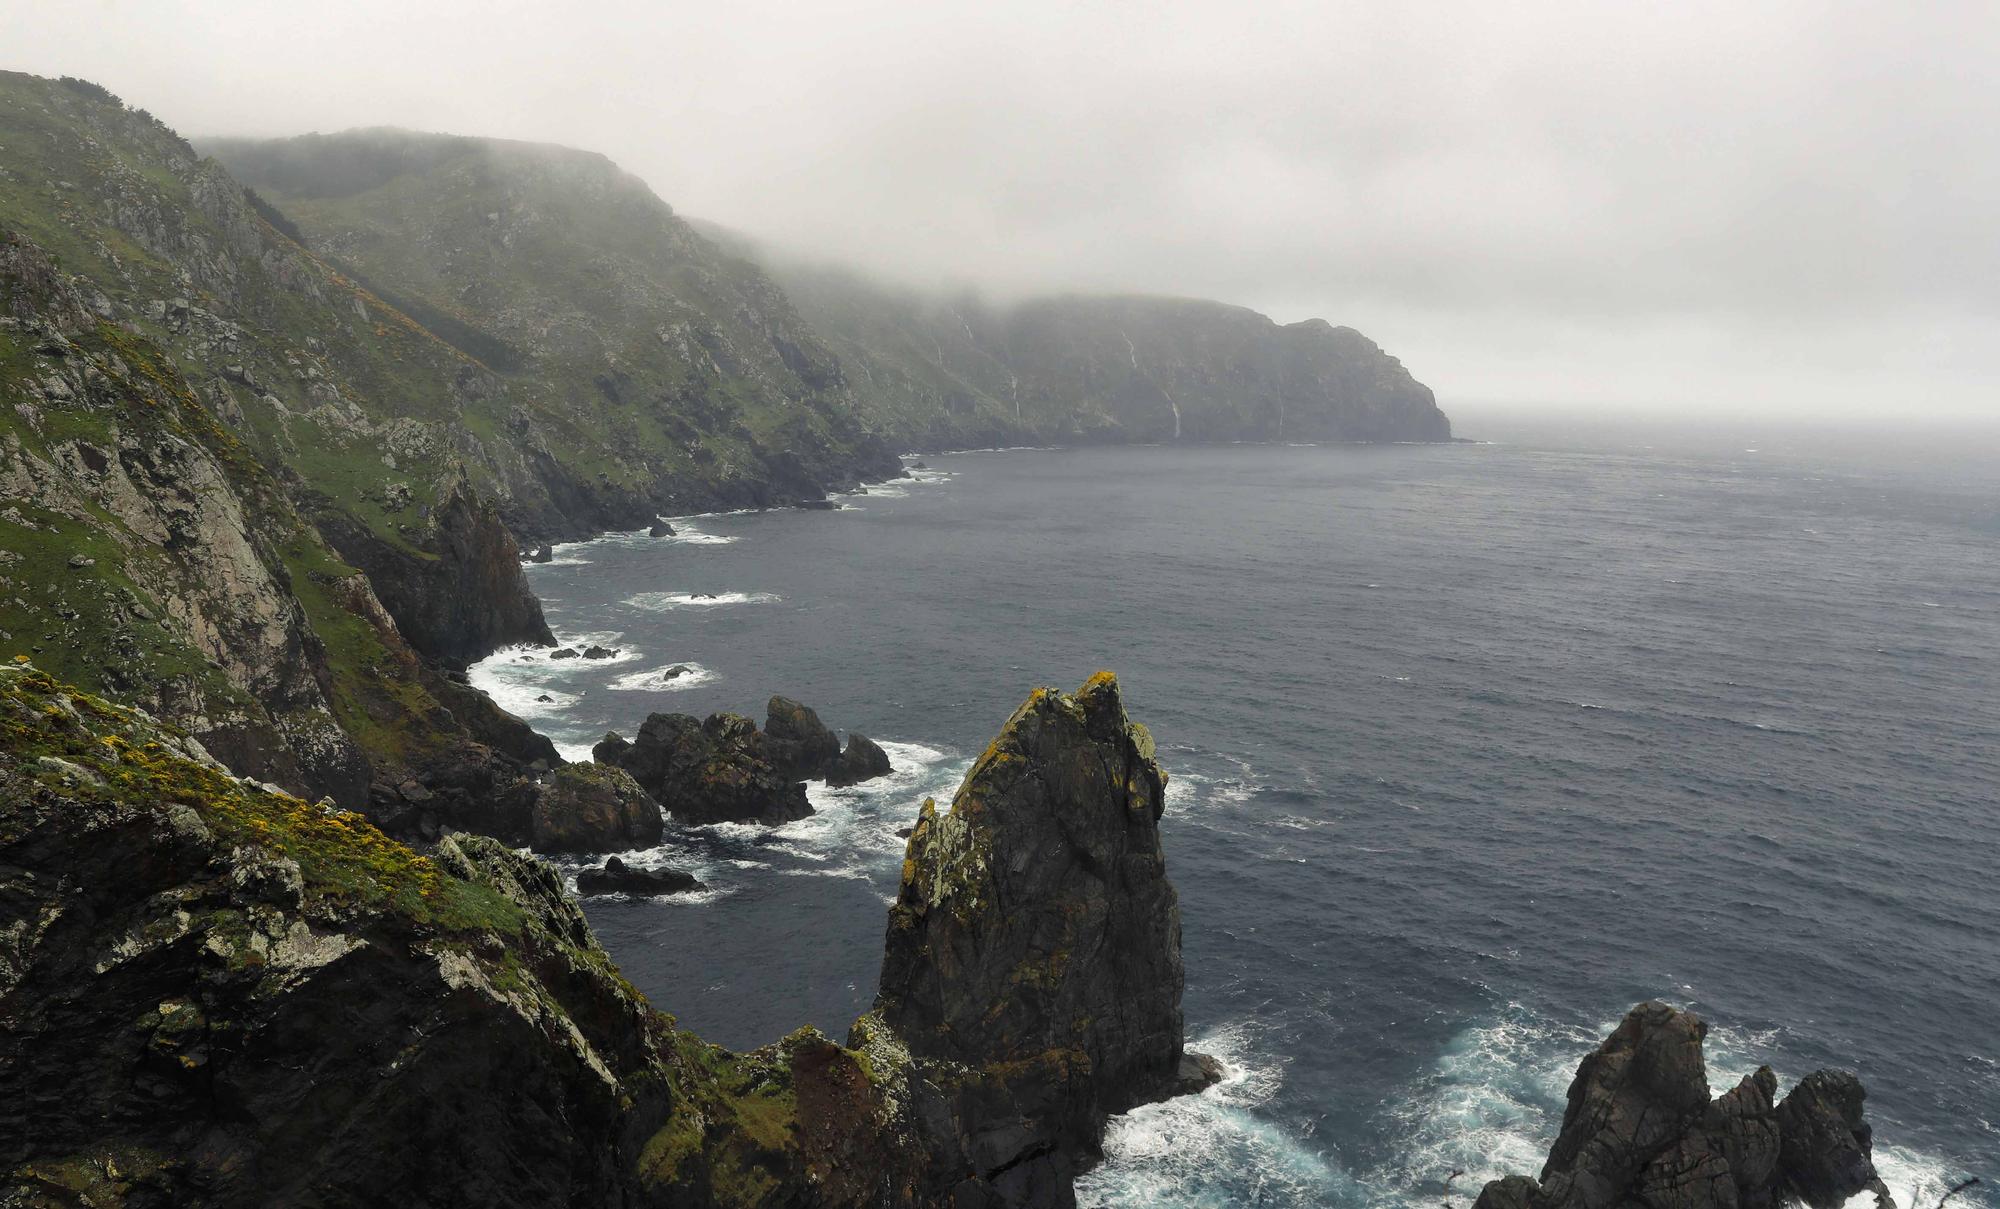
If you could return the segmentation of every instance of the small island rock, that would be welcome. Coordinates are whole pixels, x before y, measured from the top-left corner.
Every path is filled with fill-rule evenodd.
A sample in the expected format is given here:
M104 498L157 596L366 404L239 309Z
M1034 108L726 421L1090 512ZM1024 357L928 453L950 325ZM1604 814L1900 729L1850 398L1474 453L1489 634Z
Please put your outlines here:
M619 858L614 856L600 869L585 870L577 875L578 893L585 896L619 893L650 897L706 889L705 885L690 874L674 869L645 869L628 866Z

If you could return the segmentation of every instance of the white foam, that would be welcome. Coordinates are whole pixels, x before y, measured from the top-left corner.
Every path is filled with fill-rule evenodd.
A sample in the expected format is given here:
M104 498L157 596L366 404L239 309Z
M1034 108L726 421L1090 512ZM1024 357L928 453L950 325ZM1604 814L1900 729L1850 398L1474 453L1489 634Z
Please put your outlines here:
M699 545L712 545L731 544L739 540L737 536L710 533L697 527L685 519L672 522L675 532L670 536L650 540Z
M608 683L607 688L623 691L682 691L719 680L718 674L693 661L667 664L615 678ZM669 677L667 673L684 668L679 674Z
M548 648L516 646L502 649L468 668L467 682L484 693L503 709L525 719L559 716L564 709L574 704L581 694L561 691L551 686L549 681L561 679L571 670L563 665L573 662L602 664L610 661L548 660Z
M692 608L709 608L752 603L775 603L782 599L778 594L767 592L680 593L664 592L645 592L628 597L624 603L629 606L658 611Z
M1243 779L1231 777L1212 777L1199 773L1170 770L1165 802L1166 811L1181 815L1196 806L1235 805L1246 802L1257 786Z
M1246 1203L1277 1206L1317 1206L1348 1201L1353 1181L1330 1163L1322 1151L1258 1113L1283 1084L1283 1060L1256 1052L1250 1030L1238 1024L1190 1040L1189 1047L1220 1059L1225 1064L1225 1079L1202 1093L1141 1107L1111 1119L1104 1140L1104 1161L1077 1181L1078 1205L1092 1207L1220 1206Z
M1899 1146L1876 1145L1873 1154L1873 1161L1878 1174L1894 1197L1897 1205L1910 1209L1931 1209L1957 1183L1968 1176L1981 1173L1950 1167L1936 1157L1918 1153ZM1877 1209L1875 1194L1864 1192L1848 1200L1844 1209ZM1955 1199L1951 1204L1964 1206L1968 1209L1980 1203L1975 1195L1970 1199Z
M597 740L571 742L556 740L552 742L565 761L576 762L590 761L593 757L591 752Z

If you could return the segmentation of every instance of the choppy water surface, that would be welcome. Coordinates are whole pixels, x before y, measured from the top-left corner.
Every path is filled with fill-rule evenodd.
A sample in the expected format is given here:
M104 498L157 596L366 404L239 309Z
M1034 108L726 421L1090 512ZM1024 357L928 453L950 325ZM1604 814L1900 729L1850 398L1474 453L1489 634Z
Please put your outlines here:
M2000 1173L2000 892L2000 490L1962 444L1935 457L1723 439L1690 451L1632 434L1588 433L1456 447L1146 449L957 455L834 512L693 517L675 538L615 537L567 547L531 576L564 640L619 648L616 660L590 663L505 652L477 668L477 680L575 753L654 710L750 712L780 691L884 742L899 771L889 782L813 794L817 816L783 828L682 828L642 859L690 866L713 888L692 898L585 903L613 955L654 1001L712 1040L749 1048L809 1020L837 1036L870 1001L906 826L924 794L944 796L1028 689L1115 668L1172 776L1165 838L1184 913L1190 1035L1234 1066L1222 1087L1119 1119L1081 1194L1088 1205L1436 1205L1450 1170L1466 1193L1500 1170L1536 1171L1576 1061L1633 1001L1661 996L1705 1013L1716 1089L1769 1061L1786 1085L1818 1065L1853 1064L1867 1082L1885 1169L1906 1207L1918 1181Z

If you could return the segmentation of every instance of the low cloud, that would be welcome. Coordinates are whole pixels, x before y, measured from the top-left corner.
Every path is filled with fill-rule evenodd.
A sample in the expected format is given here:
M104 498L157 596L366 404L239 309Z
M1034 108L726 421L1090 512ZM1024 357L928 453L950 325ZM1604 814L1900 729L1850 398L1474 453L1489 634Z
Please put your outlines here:
M680 208L789 249L916 283L972 284L1001 295L1071 288L1219 296L1293 319L1315 314L1363 327L1451 398L1702 408L1993 415L2000 377L1987 350L2000 345L2000 92L1989 83L2000 9L1987 3L1880 4L1309 4L721 5L460 3L314 5L75 0L6 16L8 67L93 77L190 134L285 134L379 124L564 142L606 151Z

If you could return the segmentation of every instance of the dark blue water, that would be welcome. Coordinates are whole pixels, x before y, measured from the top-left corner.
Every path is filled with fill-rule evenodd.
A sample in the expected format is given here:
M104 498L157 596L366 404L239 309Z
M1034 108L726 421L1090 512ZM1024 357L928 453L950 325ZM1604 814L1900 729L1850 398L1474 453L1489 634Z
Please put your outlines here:
M567 746L635 725L650 710L761 712L772 691L812 703L830 724L882 738L901 769L889 784L814 794L819 816L770 833L747 826L680 830L651 859L693 866L714 890L694 900L587 902L598 932L636 984L686 1025L731 1047L760 1045L808 1020L837 1035L870 1003L906 825L926 792L942 797L1028 689L1115 668L1173 777L1165 840L1184 908L1189 1032L1237 1072L1207 1096L1143 1110L1113 1126L1109 1160L1081 1189L1090 1205L1436 1205L1447 1172L1537 1171L1576 1061L1632 1002L1654 996L1695 1007L1715 1025L1708 1051L1717 1090L1765 1061L1788 1083L1821 1064L1852 1065L1867 1082L1885 1168L1905 1206L1917 1181L2000 1171L2000 488L1976 450L1721 437L1687 449L1656 434L1549 430L1504 444L1448 447L1140 449L934 457L927 480L851 498L846 511L699 517L675 541L619 537L567 548L532 576L559 634L621 647L615 666L495 657L479 679ZM658 671L690 666L667 692Z

